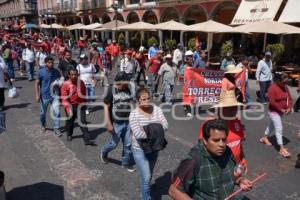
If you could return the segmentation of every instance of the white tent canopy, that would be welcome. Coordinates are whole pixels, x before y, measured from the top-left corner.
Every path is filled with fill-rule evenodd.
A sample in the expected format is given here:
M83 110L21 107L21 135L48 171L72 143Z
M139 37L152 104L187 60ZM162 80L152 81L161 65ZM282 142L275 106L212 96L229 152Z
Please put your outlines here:
M92 30L102 27L102 24L98 23L92 23L94 24L85 25L87 26L82 26L81 30L82 29L87 30Z
M300 21L300 16L299 12L300 6L300 1L298 0L289 0L286 5L278 21L280 22L291 23L299 23Z
M179 31L185 31L189 30L189 26L186 25L175 21L173 20L169 20L171 21L160 23L155 25L154 28L158 30L162 30Z
M208 21L192 25L189 26L189 31L203 32L212 33L230 33L237 32L231 27L226 25L212 20L208 20Z
M51 23L50 28L57 29L64 29L65 27L59 24L55 23L53 24L52 25Z
M47 24L40 24L39 27L45 29L49 29L51 26Z
M76 23L78 24L74 24L67 27L68 30L75 30L82 29L80 28L84 26L84 25L80 23Z
M138 22L122 26L119 28L120 30L133 31L155 31L155 25L141 21L139 22Z
M242 0L236 13L231 23L233 25L237 25L250 23L262 21L269 21L274 20L275 17L281 5L283 0Z

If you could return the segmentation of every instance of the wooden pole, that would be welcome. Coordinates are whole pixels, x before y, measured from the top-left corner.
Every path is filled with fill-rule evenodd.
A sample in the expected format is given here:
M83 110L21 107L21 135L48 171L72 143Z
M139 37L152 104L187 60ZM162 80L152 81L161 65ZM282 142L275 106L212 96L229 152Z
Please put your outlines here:
M267 37L267 33L264 33L264 40L263 47L263 51L264 53L266 49Z

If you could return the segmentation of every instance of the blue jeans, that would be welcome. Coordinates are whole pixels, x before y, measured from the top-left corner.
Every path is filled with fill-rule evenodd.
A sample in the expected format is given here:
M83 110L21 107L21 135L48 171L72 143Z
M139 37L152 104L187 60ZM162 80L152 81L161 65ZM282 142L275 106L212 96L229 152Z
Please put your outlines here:
M134 160L136 164L137 170L139 171L140 177L140 185L142 196L142 200L151 200L150 190L151 186L151 181L153 172L158 156L158 152L154 152L147 154L144 153L142 149L138 149L132 148L132 149Z
M32 62L29 62L25 61L26 70L28 75L28 80L33 80L34 78L34 64L36 63Z
M272 81L259 81L260 89L259 96L260 94L260 100L263 104L263 102L267 102L266 94L268 90L269 86L270 88L271 82Z
M250 94L249 87L249 83L247 79L245 82L245 86L246 98L246 102L249 103L253 102L252 98Z
M109 141L101 150L103 155L106 156L107 156L109 152L110 152L116 148L120 140L121 138L123 143L122 160L122 165L124 166L128 166L132 164L132 160L131 141L131 131L129 126L129 122L114 122L113 125L113 131L110 136Z
M149 73L148 76L148 83L150 87L151 91L151 95L153 96L157 91L158 86L157 85L156 83L157 75L153 73Z
M10 78L13 79L15 78L14 66L13 65L14 61L12 60L8 60L10 61L6 61L7 68L8 70L7 71Z
M172 93L173 89L173 85L169 84L164 83L166 84L164 84L164 89L163 100L167 103L171 103L173 97Z
M93 100L93 99L95 96L95 89L93 85L91 84L87 84L85 85L86 87L86 94L89 101Z
M59 130L60 126L60 106L59 108L60 103L58 98L45 99L41 98L40 105L40 118L41 126L45 127L46 125L46 116L49 104L51 104L51 106L50 108L52 111L54 119L53 120L53 124L54 130Z

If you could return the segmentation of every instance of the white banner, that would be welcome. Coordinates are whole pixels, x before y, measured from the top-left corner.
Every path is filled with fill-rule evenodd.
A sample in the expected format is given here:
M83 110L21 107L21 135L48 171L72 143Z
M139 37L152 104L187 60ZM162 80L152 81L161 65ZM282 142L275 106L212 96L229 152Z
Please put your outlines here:
M242 0L242 1L233 19L231 24L233 25L237 25L250 23L262 21L269 21L273 20L282 2L282 0Z
M289 0L286 5L278 21L280 22L289 23L299 23L300 21L300 13L299 15L300 7L300 0Z

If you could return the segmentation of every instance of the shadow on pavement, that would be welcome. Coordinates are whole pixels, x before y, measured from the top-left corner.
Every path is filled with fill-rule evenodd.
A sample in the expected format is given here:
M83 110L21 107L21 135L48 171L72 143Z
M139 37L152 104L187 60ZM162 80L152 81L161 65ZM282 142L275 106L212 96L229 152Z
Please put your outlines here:
M16 108L20 109L23 108L28 107L28 105L32 104L30 103L21 103L19 104L14 104L5 106L5 110L12 109L12 108Z
M167 171L163 176L159 177L155 180L155 185L153 186L152 187L151 191L153 199L158 200L162 200L162 196L164 195L168 195L168 191L171 184L171 180L172 174L170 171Z
M63 186L61 186L45 182L41 182L36 184L20 187L13 189L7 193L7 200L65 200L64 194L64 190Z

